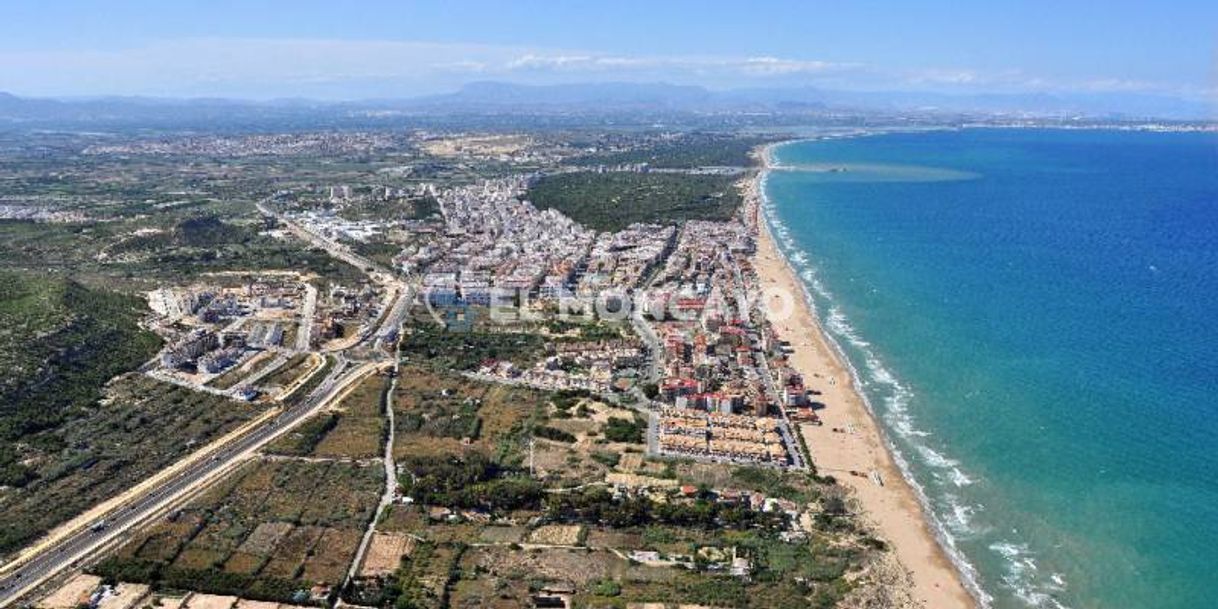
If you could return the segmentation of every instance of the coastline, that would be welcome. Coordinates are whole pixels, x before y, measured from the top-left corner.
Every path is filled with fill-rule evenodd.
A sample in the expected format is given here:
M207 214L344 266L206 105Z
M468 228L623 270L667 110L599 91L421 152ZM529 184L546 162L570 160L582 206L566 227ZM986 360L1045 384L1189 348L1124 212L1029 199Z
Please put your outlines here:
M757 249L753 261L763 293L791 294L794 303L782 303L778 297L770 296L771 310L780 310L784 305L794 304L790 318L772 323L780 339L788 341L794 350L789 364L802 375L808 388L821 392L817 399L828 406L818 412L824 426L804 424L799 428L818 470L836 478L859 504L866 522L891 546L892 555L906 573L909 601L929 609L969 608L979 606L963 576L938 539L915 490L902 473L873 414L855 384L854 375L828 337L804 296L805 290L774 238L763 211L765 177L775 166L771 151L781 143L761 147L760 155L765 167L749 183L747 195L757 206ZM883 485L874 482L871 472L877 473ZM862 471L862 477L850 474Z

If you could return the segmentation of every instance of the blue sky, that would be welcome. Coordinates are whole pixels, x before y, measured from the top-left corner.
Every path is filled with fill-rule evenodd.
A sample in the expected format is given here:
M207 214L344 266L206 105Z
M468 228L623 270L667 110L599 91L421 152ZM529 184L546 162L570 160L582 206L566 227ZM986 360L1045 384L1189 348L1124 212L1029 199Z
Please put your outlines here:
M1211 99L1218 88L1218 2L1194 0L1167 2L1082 1L776 2L553 1L332 2L7 1L0 8L0 90L27 95L125 95L358 98L406 96L446 91L473 80L545 83L621 80L697 84L713 88L805 86L850 89L970 92L1131 92Z

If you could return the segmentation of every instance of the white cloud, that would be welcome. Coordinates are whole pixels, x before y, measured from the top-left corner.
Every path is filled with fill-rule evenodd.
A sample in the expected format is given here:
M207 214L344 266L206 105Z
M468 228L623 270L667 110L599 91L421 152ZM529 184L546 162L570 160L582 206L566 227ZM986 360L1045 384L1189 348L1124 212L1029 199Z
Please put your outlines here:
M720 87L763 85L805 85L882 90L909 88L951 91L1005 91L1160 92L1214 98L1214 90L1150 82L1110 78L1069 81L1041 77L1014 70L984 72L966 68L893 69L872 65L766 55L726 56L632 55L524 46L396 41L369 41L306 39L243 39L201 38L163 41L140 47L110 51L0 52L0 84L18 94L39 95L144 94L148 95L266 97L287 96L350 98L417 95L451 90L472 79L499 79L538 84L601 80L664 81Z
M785 59L767 56L746 58L740 63L740 67L746 72L761 75L819 74L860 68L860 64L837 64L828 62Z
M633 57L610 55L573 54L542 54L530 53L511 60L504 67L509 70L530 70L539 71L550 70L570 72L581 71L599 72L609 70L629 71L666 70L676 74L687 72L707 73L716 72L724 75L769 76L784 76L798 74L817 74L854 69L858 64L836 64L828 62L789 59L766 56L737 58L725 57Z

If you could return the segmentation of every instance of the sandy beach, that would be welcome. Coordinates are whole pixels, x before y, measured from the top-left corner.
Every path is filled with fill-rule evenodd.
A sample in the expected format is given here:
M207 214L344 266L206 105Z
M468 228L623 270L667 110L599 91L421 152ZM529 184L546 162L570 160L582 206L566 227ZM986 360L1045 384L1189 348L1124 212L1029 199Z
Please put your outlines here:
M914 491L902 476L887 448L877 424L854 385L851 374L825 336L819 323L802 298L803 287L780 253L763 217L759 221L758 247L754 263L763 289L772 294L777 289L791 295L796 305L791 316L773 323L781 339L789 341L794 350L790 364L803 375L807 387L821 393L816 399L827 406L818 412L824 426L804 425L800 428L819 473L833 476L851 491L863 509L865 518L878 535L890 544L897 560L910 575L913 602L929 609L947 609L973 607L977 604L965 587L962 577L934 536ZM749 197L760 197L761 178L751 184ZM785 307L775 298L770 310L781 310ZM763 154L768 167L771 159L767 148ZM882 485L873 480L872 472L877 473ZM862 476L852 475L850 471L861 472Z

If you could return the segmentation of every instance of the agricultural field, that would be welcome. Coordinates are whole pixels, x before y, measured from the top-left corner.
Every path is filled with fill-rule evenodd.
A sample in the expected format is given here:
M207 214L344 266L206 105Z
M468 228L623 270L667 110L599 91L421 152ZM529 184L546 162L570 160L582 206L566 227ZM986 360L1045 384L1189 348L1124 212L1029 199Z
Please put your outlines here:
M71 420L39 434L37 444L15 444L27 457L33 478L23 486L0 487L0 508L6 525L0 529L0 553L8 553L34 540L38 535L118 493L246 422L261 412L257 406L183 388L133 373L120 377L105 387L102 399Z
M373 516L384 477L380 464L366 466L342 462L309 462L289 460L254 460L203 496L141 534L95 567L96 573L123 581L143 582L157 587L236 595L257 600L299 603L324 603L332 587L340 583L352 561L365 528Z
M702 487L620 490L616 493L600 487L528 496L509 505L474 501L463 490L488 484L478 480L443 493L414 494L415 505L395 504L377 525L378 551L343 598L349 602L378 607L531 607L540 596L565 595L579 606L621 607L628 603L662 602L757 608L831 607L853 590L852 580L865 576L883 544L867 536L822 484L805 474L747 470L728 472L722 481L741 485L723 490ZM677 482L716 478L700 464L641 462L642 472L673 476ZM753 489L777 489L802 496L807 502L772 509L750 504ZM421 485L435 485L437 470L419 472ZM468 472L472 457L448 473Z
M851 581L865 576L882 544L854 522L840 492L810 474L644 457L641 418L581 392L545 393L480 382L415 366L402 368L396 399L401 500L390 506L377 523L377 549L343 597L349 603L381 607L526 607L562 596L579 606L608 607L659 601L717 606L783 608L832 606L852 591Z
M545 419L548 402L546 394L531 389L501 385L468 379L456 374L436 372L428 368L403 366L399 376L394 403L396 424L395 455L397 459L426 458L462 455L472 450L494 456L497 461L518 464L523 460L530 429Z

